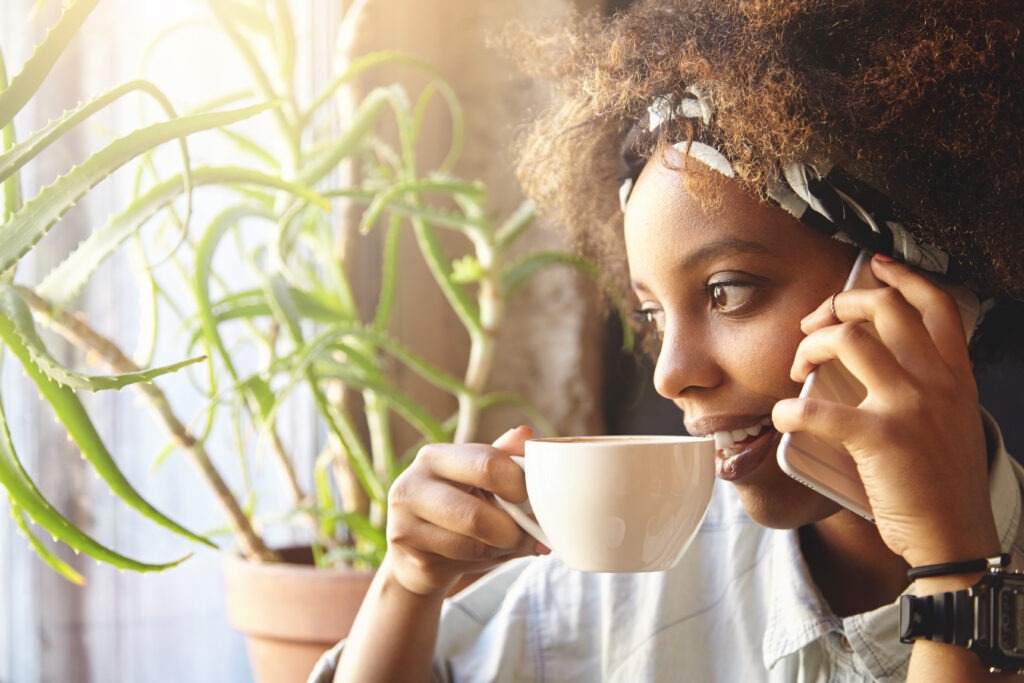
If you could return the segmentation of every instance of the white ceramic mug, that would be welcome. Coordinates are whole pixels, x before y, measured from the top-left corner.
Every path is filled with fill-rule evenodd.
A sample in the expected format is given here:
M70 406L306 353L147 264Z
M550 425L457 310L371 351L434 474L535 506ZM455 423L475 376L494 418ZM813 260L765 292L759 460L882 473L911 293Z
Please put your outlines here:
M662 436L603 436L527 440L524 458L513 458L525 470L528 501L520 506L498 498L498 502L522 528L550 548L572 569L596 572L634 572L667 570L678 562L695 535L707 511L714 486L714 444L711 438Z

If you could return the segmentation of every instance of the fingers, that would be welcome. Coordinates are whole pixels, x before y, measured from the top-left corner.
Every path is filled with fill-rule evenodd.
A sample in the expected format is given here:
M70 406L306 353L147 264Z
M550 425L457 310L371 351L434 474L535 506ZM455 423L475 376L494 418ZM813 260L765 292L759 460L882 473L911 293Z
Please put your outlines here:
M780 432L806 432L831 440L843 441L845 435L854 433L871 425L864 425L866 415L854 407L838 403L810 398L793 398L778 401L772 409L772 423Z
M436 548L435 552L454 559L483 559L483 550L476 546L488 546L494 549L511 550L521 541L524 532L506 513L486 499L443 481L424 479L415 482L415 490L398 482L392 488L389 503L392 510L401 513L400 518L414 519L462 537L466 541L458 554L448 554L455 551Z
M387 530L388 554L395 579L408 591L421 595L446 595L462 575L487 570L508 559L543 553L534 539L525 532L492 499L494 493L509 501L520 502L526 500L525 473L509 456L523 453L532 432L528 427L518 427L500 436L492 446L481 444L431 444L421 449L414 461L395 481L389 489Z
M834 303L837 318L842 322L854 323L869 322L877 335L900 363L909 367L920 366L924 367L931 366L942 360L935 350L920 313L894 288L886 287L877 289L862 289L846 291L835 296ZM812 329L812 325L820 321L819 310L812 313L814 320L801 326L805 333L826 327L822 325ZM831 324L835 325L830 308L828 315Z
M493 446L509 454L521 456L525 454L525 442L533 437L533 430L528 426L520 426L510 430L499 437L493 442Z
M803 382L814 366L838 356L866 384L873 377L894 380L894 373L906 373L918 377L948 370L960 377L970 374L971 370L958 308L954 299L926 277L901 264L876 258L873 264L892 286L844 291L825 301L801 322L801 329L809 335L798 351L792 375L795 380ZM869 322L880 342L872 342L855 324Z
M461 485L470 489L480 489L517 503L526 500L525 480L523 470L511 460L503 450L481 444L432 444L422 448L417 457L418 464L429 469L434 477ZM518 439L518 435L512 435L509 439ZM519 442L512 441L514 446Z
M807 337L799 346L792 370L793 380L803 381L814 367L836 358L867 388L867 396L848 405L840 401L806 397L781 400L773 407L772 422L780 432L805 432L842 444L854 459L881 533L888 547L912 564L948 554L950 547L969 547L973 537L993 531L990 507L971 503L984 497L987 485L984 432L980 424L977 395L956 300L928 277L907 266L876 256L871 263L872 274L886 286L845 291L826 301L800 322Z
M521 427L508 432L497 439L494 446L479 444L431 444L421 449L412 465L397 478L389 490L387 535L389 548L402 584L414 592L428 594L444 591L462 574L489 568L508 558L538 553L536 541L522 530L492 499L493 493L511 501L520 502L526 499L524 472L508 455L523 452L525 441L533 435L529 428Z
M503 541L498 545L488 543L420 518L410 516L400 518L393 523L389 523L389 542L394 547L401 546L405 552L415 553L425 557L429 555L460 563L493 563L498 560L531 554L537 542L523 532L515 531L514 541L510 543ZM472 571L461 567L459 571Z
M969 366L963 324L956 301L953 297L928 278L904 264L877 255L872 261L872 270L878 278L900 292L908 303L920 312L923 323L930 335L938 352L949 367L962 369Z
M829 361L837 359L862 383L870 389L892 383L894 378L903 373L903 368L881 341L870 332L863 324L845 323L840 325L833 325L818 331L802 340L798 348L791 372L791 378L797 382L805 382L811 371Z

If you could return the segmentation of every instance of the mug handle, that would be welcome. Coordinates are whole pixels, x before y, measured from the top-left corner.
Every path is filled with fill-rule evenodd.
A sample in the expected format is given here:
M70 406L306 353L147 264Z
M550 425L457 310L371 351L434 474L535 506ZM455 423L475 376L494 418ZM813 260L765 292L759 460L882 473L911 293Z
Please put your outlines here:
M507 501L494 494L494 499L501 508L511 516L518 525L535 539L548 548L552 547L545 534L533 517L532 508L528 500L518 504ZM509 457L525 472L525 457L513 455Z

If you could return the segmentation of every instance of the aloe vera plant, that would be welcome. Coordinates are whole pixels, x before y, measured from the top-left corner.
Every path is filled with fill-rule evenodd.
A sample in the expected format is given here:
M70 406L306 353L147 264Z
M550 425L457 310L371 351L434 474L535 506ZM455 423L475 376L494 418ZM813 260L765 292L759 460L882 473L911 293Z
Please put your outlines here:
M0 337L11 358L23 367L70 437L119 498L159 524L204 544L210 541L179 526L144 501L128 483L100 439L76 392L114 390L133 385L168 432L171 442L163 457L181 452L192 461L225 513L228 529L247 558L264 561L278 559L261 534L274 515L302 529L320 565L376 566L383 555L387 489L415 453L417 444L400 446L394 432L396 423L406 422L423 442L475 439L481 413L497 405L513 405L543 428L546 422L520 396L486 392L507 302L527 279L550 265L566 265L597 275L586 261L557 250L510 256L534 217L529 203L499 221L490 213L487 187L452 173L462 145L462 108L442 75L418 59L398 52L373 53L353 60L317 93L300 93L296 76L296 42L288 0L206 0L212 21L234 47L250 74L252 86L182 116L155 83L137 79L104 92L19 140L12 119L40 88L51 68L99 0L76 0L9 84L0 53L0 178L4 198L3 227L0 231ZM178 313L189 330L179 363L143 369L70 307L103 261L125 247L141 251L149 263L146 287ZM428 362L391 331L402 241L412 239L470 341L465 371L458 377ZM0 403L0 484L7 489L15 519L41 557L71 580L82 579L31 533L26 517L60 541L99 560L132 570L157 570L175 565L184 557L153 565L131 560L89 538L48 503L28 477L11 442ZM118 137L24 201L19 172L45 149L60 145L70 131L112 103L128 96L148 97L161 105L165 118ZM49 230L60 228L61 216L107 176L126 164L137 165L138 191L34 286L18 282L17 265ZM357 78L383 66L406 68L426 77L427 84L414 98L398 84L372 90L330 132L314 124L319 111ZM243 473L262 448L278 465L291 502L289 511L262 511L249 489L231 490L218 468L234 460ZM309 396L327 438L309 473L297 472L294 447L281 437L278 422L285 404L300 393ZM383 231L376 302L371 313L359 311L345 247L374 230ZM451 121L451 147L435 168L422 169L417 148L427 109L440 97ZM114 375L86 375L60 364L47 350L35 328L43 324L107 363ZM179 371L188 366L206 402L199 413L181 414L153 380L185 381ZM233 165L205 165L192 160L188 136L212 130L234 146ZM397 365L453 397L454 411L422 404L392 381ZM156 258L151 247L129 240L156 216L168 227L170 248ZM154 172L150 152L168 142L179 146L180 169L166 177ZM255 446L240 435L234 459L210 452L217 429L256 435ZM200 222L192 213L192 203L207 186L221 189L214 217ZM257 115L270 122L274 135L257 139L228 126ZM362 207L361 220L345 222L332 209L342 200ZM463 245L457 256L448 252L440 231L457 232ZM243 271L221 272L217 263L229 251ZM345 163L359 182L340 183L336 169ZM240 362L238 348L257 349L258 361ZM355 2L345 20L352 23L364 3ZM395 130L394 143L378 132L383 126Z
M73 205L115 170L143 156L161 144L178 140L186 163L188 155L183 139L190 134L245 119L266 108L266 104L183 117L177 116L166 97L152 84L136 83L105 94L56 119L51 124L19 141L14 132L14 117L29 102L98 0L84 0L71 4L15 77L8 79L6 65L0 52L0 183L3 189L3 225L0 231L0 246L3 276L0 285L0 338L9 352L8 357L20 364L69 436L116 496L151 520L195 541L210 544L209 540L186 529L156 510L129 483L104 445L75 391L101 391L148 381L202 359L193 358L168 366L143 371L137 368L112 376L89 376L64 367L51 356L36 331L36 321L15 283L18 263ZM115 100L135 90L149 94L164 107L168 119L127 133L69 170L26 201L18 172L32 159L60 141L69 130ZM13 516L44 559L69 579L81 582L81 576L42 545L24 521L26 516L54 538L94 557L121 567L144 571L164 569L180 562L184 557L161 563L143 563L124 556L84 534L46 500L26 473L13 447L0 397L0 483L6 488Z

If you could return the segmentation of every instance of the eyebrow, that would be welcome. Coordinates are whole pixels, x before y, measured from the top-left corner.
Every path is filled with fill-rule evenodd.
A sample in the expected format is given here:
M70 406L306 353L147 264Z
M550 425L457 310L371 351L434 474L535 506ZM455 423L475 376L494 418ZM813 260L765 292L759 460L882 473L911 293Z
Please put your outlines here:
M739 254L757 254L771 256L777 255L774 251L768 248L764 243L732 237L728 237L706 243L686 257L678 266L678 270L687 270L696 268L703 263L717 258ZM643 283L633 280L631 283L634 289L649 291Z

